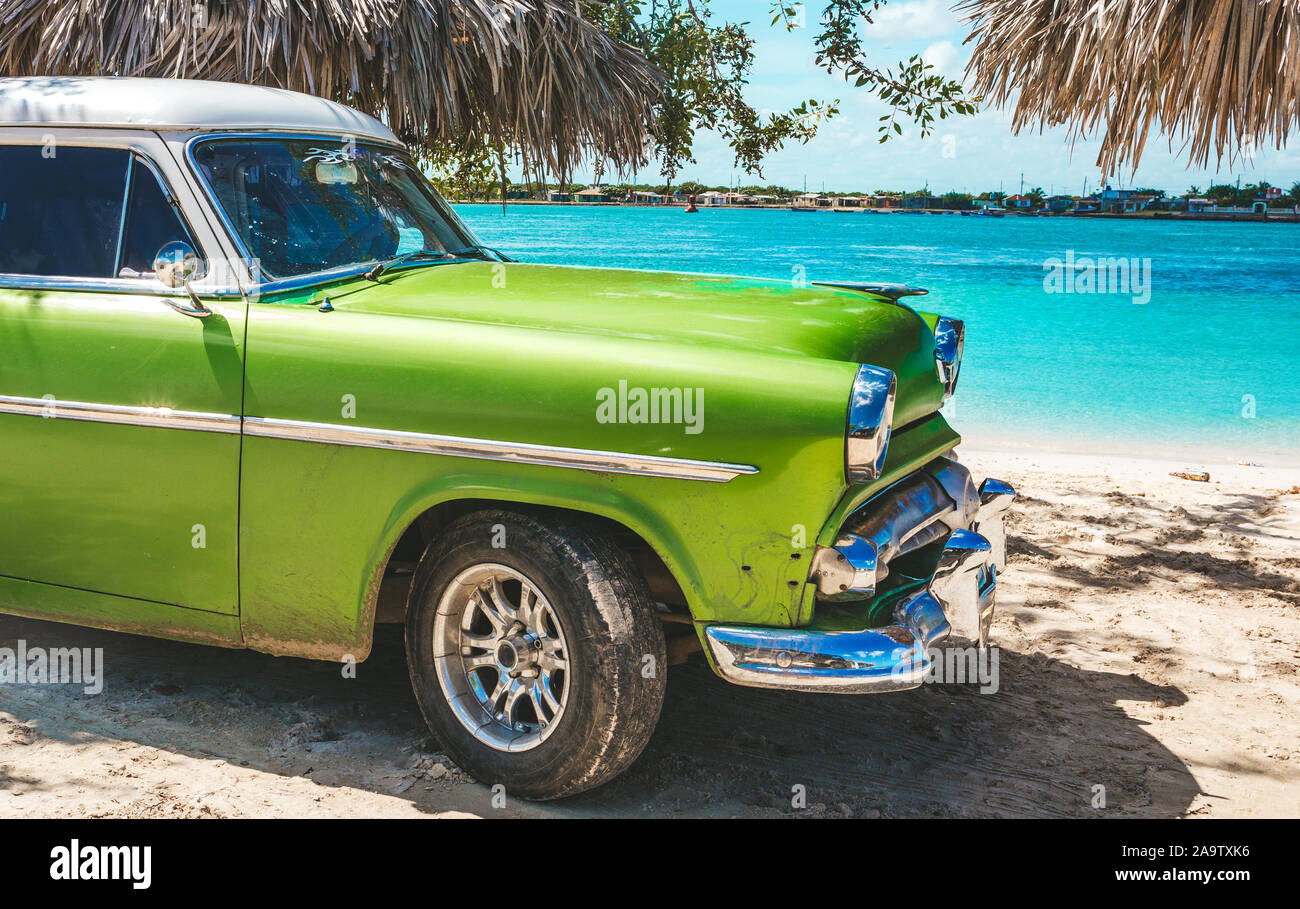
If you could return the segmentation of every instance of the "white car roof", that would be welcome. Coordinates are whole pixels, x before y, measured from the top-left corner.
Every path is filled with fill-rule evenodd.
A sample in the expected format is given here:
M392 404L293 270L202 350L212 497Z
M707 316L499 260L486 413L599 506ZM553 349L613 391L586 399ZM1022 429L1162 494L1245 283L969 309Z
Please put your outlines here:
M54 77L0 78L0 125L72 126L220 131L261 130L322 132L398 142L389 128L374 118L346 106L314 96L270 87L210 81L121 77Z

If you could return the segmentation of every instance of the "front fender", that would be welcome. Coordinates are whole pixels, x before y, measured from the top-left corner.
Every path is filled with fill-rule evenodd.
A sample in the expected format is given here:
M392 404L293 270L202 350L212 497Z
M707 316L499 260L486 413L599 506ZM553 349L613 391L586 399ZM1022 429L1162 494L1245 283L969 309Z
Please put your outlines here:
M707 589L700 568L687 543L666 516L621 489L572 480L565 482L539 477L518 478L494 474L465 472L436 477L416 486L394 506L368 559L370 567L363 590L375 590L385 565L397 541L421 515L438 506L467 500L509 503L565 509L609 519L626 527L647 543L664 562L682 589L693 612L707 601Z

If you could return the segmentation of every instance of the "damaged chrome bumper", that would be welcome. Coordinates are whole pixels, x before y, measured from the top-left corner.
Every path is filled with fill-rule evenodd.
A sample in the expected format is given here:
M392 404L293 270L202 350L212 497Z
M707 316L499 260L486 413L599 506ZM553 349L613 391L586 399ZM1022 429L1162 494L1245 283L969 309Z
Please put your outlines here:
M817 551L809 580L817 584L817 599L830 602L871 597L888 574L891 560L947 537L926 588L908 595L895 604L892 625L855 631L830 631L742 626L709 626L704 633L719 673L728 680L746 686L847 693L886 692L920 686L930 667L929 646L952 634L983 646L987 643L996 594L996 577L1006 564L1003 518L1016 493L1007 483L987 478L977 491L967 470L955 461L941 459L873 498L850 518L835 545Z
M833 547L819 547L813 558L810 579L816 582L819 601L856 600L871 596L889 573L889 562L959 530L977 530L989 543L990 561L998 570L1005 562L1005 538L1002 515L1014 499L1014 489L1001 481L989 478L976 490L968 470L957 462L943 457L886 490L859 509L848 519Z

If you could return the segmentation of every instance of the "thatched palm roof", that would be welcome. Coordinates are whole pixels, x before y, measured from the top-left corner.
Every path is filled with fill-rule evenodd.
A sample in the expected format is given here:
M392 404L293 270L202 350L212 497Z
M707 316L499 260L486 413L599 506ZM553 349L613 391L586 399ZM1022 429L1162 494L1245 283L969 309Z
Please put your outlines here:
M1002 107L1014 102L1013 129L1068 124L1073 139L1104 128L1098 163L1106 174L1127 163L1136 166L1152 127L1184 142L1189 162L1204 167L1212 150L1218 162L1267 143L1280 147L1300 116L1300 0L967 0L959 7L970 14L976 44L966 72L972 89Z
M206 0L0 0L0 75L121 75L196 78L270 85L332 98L382 118L401 137L419 147L423 141L477 136L523 150L555 172L568 172L584 149L621 164L640 164L644 159L658 77L638 52L616 42L583 18L571 0Z

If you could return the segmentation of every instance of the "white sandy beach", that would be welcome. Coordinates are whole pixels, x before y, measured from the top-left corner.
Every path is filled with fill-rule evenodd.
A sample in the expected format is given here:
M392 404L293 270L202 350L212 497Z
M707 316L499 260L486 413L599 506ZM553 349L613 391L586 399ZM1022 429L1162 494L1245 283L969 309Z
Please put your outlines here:
M104 692L91 698L76 687L0 687L0 816L236 816L675 815L984 816L1298 816L1300 800L1300 469L1284 465L1250 467L1228 462L1037 452L1022 447L962 446L960 457L975 473L1004 477L1021 491L1009 523L1010 569L1002 578L994 630L1002 682L996 695L942 685L891 695L851 698L737 689L714 678L697 658L672 672L663 718L651 746L631 772L604 789L560 804L491 806L488 789L470 781L440 754L421 724L405 676L398 630L387 627L356 680L341 680L336 666L204 648L0 617L0 644L26 641L104 647L108 676ZM1208 484L1168 476L1186 467L1210 472ZM808 808L793 809L789 793L795 784L807 786Z

